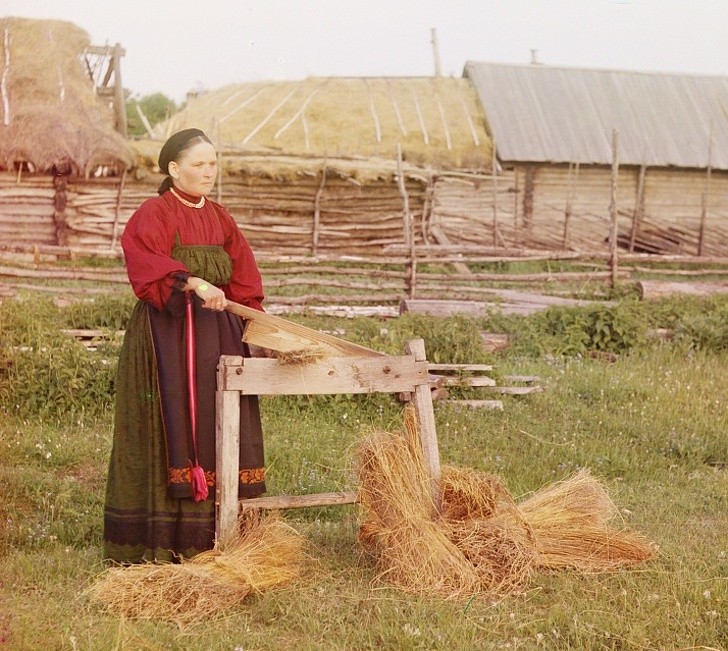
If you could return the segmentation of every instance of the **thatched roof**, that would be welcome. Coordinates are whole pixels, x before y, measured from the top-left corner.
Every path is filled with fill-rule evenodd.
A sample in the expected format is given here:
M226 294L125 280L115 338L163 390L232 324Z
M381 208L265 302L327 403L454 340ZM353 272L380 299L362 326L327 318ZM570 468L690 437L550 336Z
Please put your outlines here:
M174 131L193 126L204 129L221 149L249 156L290 156L315 159L351 159L355 168L357 160L394 161L399 144L403 158L409 164L448 169L491 169L491 151L476 93L468 80L459 78L309 78L303 81L263 82L232 85L191 98L183 110L158 127L154 135L161 141Z
M114 131L111 109L95 95L94 86L83 66L82 56L89 43L88 35L73 24L63 21L0 17L0 169L12 170L24 163L36 171L58 171L80 176L89 175L102 166L119 170L126 169L131 163L130 151L124 139Z

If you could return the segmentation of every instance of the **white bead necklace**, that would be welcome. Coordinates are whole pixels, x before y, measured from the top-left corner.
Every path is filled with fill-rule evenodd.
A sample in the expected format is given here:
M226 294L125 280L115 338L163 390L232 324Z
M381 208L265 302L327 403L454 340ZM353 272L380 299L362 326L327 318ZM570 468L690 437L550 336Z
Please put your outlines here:
M198 209L203 207L205 203L205 196L202 196L198 203L193 203L187 200L182 197L175 191L173 187L170 187L170 191L182 204L191 208L198 208Z

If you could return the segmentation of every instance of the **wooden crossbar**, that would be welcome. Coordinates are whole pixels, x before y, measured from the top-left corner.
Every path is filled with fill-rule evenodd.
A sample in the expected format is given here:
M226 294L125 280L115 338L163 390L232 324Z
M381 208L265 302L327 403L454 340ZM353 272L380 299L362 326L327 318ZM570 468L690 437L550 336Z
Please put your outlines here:
M222 356L218 365L216 403L216 540L225 541L236 531L239 509L256 508L277 509L337 505L354 503L358 497L355 492L326 493L298 496L270 496L238 501L239 408L241 395L286 395L396 393L409 395L415 411L423 456L430 477L433 497L439 505L439 486L440 463L428 369L423 339L416 339L406 343L404 356L383 355L355 357L331 357L303 364L287 364L275 359Z

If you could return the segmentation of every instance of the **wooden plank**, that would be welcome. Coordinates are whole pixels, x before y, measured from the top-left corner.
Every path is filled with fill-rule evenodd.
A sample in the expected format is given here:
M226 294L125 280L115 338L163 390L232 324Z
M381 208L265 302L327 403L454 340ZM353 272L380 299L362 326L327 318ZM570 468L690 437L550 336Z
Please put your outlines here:
M320 354L324 356L374 357L383 355L376 351L289 321L281 317L265 313L228 300L226 310L242 317L247 320L243 338L246 342L279 352L286 353L305 351L312 354Z
M682 294L686 294L705 297L716 294L728 293L728 282L696 282L648 280L641 280L636 284L641 298L647 300L660 298Z
M519 382L532 384L541 380L540 376L532 375L505 375L503 378L509 382Z
M490 389L493 392L508 395L524 395L541 392L543 391L543 387L536 385L538 386L515 386L511 387L501 386L495 386Z
M444 377L444 386L451 386L486 387L495 387L496 381L488 376L465 377Z
M357 492L330 492L317 494L295 496L287 495L270 496L240 500L239 505L241 511L257 508L264 509L286 509L342 505L357 503Z
M394 393L414 390L416 386L423 385L429 390L428 363L416 361L413 356L382 356L359 358L343 357L329 358L308 363L285 363L277 359L235 357L236 362L224 367L219 375L218 386L225 391L237 391L246 395L292 395L384 393Z
M240 394L235 391L225 391L220 389L221 384L219 380L216 395L216 491L215 499L216 511L216 542L223 544L232 537L236 530L238 513L238 490L240 422ZM218 368L218 379L223 371L229 358L223 357Z
M462 406L475 409L480 408L503 410L504 408L503 401L499 400L446 400L442 403L458 406Z
M428 366L431 371L455 371L478 372L485 372L493 370L493 366L485 364L438 364L428 363Z

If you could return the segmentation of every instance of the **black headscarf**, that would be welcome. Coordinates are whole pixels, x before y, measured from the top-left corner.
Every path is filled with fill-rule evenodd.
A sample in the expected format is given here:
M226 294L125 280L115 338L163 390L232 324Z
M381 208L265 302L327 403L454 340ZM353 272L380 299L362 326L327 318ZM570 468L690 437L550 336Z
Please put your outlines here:
M168 190L174 184L169 174L169 163L178 159L181 153L188 149L191 142L198 138L205 142L212 143L204 132L196 128L190 128L178 132L172 135L163 146L160 152L158 160L158 165L160 170L163 174L167 175L158 189L158 194L162 194Z

